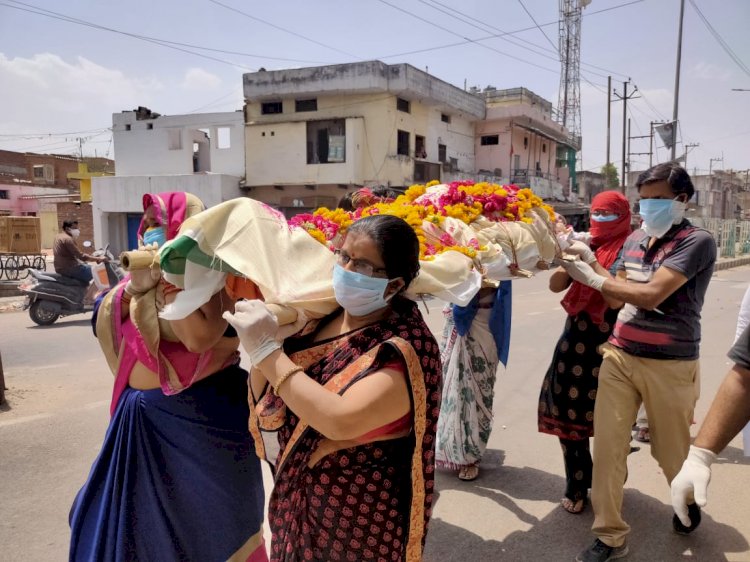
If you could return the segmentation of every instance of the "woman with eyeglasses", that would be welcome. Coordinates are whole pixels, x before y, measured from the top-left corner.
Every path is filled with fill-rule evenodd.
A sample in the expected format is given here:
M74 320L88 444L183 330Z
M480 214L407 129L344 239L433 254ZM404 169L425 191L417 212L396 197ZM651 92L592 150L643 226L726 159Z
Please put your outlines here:
M275 318L261 301L237 302L234 314L226 313L225 318L235 327L253 365L252 390L255 412L251 417L251 431L260 436L259 430L278 432L278 457L272 461L276 480L269 504L269 522L272 532L271 561L334 560L420 560L433 502L435 433L439 412L441 368L438 346L415 303L402 295L419 271L419 244L415 233L403 219L383 214L359 219L349 227L333 272L333 288L340 308L325 318L308 323L300 333L285 340L282 349L276 339L278 326Z
M603 359L597 348L607 341L613 329L621 303L603 297L599 292L573 280L561 267L550 276L549 287L555 293L567 291L561 303L568 315L563 332L557 344L549 367L543 380L538 409L538 431L558 437L562 448L566 477L566 487L560 506L571 514L581 513L585 507L592 477L592 462L589 439L593 434L593 415L598 383L598 371ZM617 191L606 191L596 195L591 202L591 249L581 242L575 242L566 252L576 254L603 274L613 276L616 272L615 266L630 230L631 214L628 199Z

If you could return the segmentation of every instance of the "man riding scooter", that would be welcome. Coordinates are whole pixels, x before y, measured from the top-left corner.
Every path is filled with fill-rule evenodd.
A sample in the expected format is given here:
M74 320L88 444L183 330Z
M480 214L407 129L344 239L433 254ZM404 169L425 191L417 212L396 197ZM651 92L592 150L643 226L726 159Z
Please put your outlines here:
M89 261L99 263L106 261L106 257L99 257L86 254L80 251L75 241L81 234L76 220L67 220L62 223L62 230L56 237L53 244L54 266L56 272L64 276L73 278L89 286L84 297L84 304L89 305L93 303L96 290L96 286L91 283L93 277L91 268L83 263Z

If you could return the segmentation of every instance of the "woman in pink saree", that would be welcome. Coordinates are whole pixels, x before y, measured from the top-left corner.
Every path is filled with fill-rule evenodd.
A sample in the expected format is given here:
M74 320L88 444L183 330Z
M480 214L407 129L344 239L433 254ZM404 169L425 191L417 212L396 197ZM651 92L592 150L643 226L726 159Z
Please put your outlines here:
M101 450L84 485L75 500L70 515L71 533L70 561L189 560L212 561L267 561L262 532L264 497L260 466L248 428L247 373L239 367L238 337L221 316L224 311L233 309L234 301L223 288L209 302L182 320L169 322L158 318L158 309L173 301L178 289L161 280L157 269L135 271L131 277L111 290L101 302L96 323L97 337L115 378L111 409L112 418ZM158 245L176 236L181 222L204 207L193 195L178 192L144 196L144 217L138 235L142 243Z

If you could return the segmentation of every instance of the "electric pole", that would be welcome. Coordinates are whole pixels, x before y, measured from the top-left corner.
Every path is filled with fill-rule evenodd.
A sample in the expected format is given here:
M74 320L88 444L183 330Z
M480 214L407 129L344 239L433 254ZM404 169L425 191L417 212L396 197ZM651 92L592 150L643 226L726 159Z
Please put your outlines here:
M671 156L671 161L675 160L676 153L677 127L680 79L681 57L684 12L685 0L680 0L680 10L678 34L677 57L676 62L675 85L673 115L673 122Z
M627 91L630 81L629 79L623 83L623 94L621 97L615 90L614 94L619 100L623 101L623 121L622 144L622 164L621 171L622 175L621 182L621 191L624 195L626 184L626 156L627 134L627 103L628 99L633 99L641 97L637 93L637 85L629 95Z
M651 124L651 130L649 135L642 135L630 136L630 119L628 119L628 169L630 172L630 160L632 155L649 155L649 169L652 165L652 157L653 125L653 121ZM644 139L649 138L650 139L648 152L631 152L630 147L630 141L634 139Z
M606 145L606 161L608 167L611 162L610 157L610 144L611 122L611 112L612 90L612 80L611 76L608 76L608 85L607 96L608 100L607 107L607 122Z
M685 145L685 152L683 166L687 171L687 157L688 153L691 148L699 147L701 145L698 143L689 143Z

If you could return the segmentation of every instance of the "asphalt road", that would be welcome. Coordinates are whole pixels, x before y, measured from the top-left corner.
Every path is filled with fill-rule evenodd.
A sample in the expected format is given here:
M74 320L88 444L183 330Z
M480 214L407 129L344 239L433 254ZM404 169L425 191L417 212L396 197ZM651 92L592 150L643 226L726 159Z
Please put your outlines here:
M558 297L546 291L546 273L533 279L515 281L512 343L508 368L501 368L496 385L495 426L479 479L471 483L460 482L451 472L439 472L437 486L439 494L429 532L424 560L433 562L475 560L520 561L569 561L593 539L589 529L594 517L589 509L582 515L569 515L558 507L564 488L562 457L556 439L536 432L536 408L540 384L565 319ZM36 328L25 313L0 313L0 348L5 369L7 405L0 406L0 559L5 561L66 560L69 536L66 516L73 497L85 479L106 430L112 379L90 330L88 315L65 319L48 328ZM630 456L624 513L632 528L629 561L750 561L750 462L742 456L740 440L735 439L716 465L702 527L693 535L685 538L671 533L671 510L665 481L646 444ZM750 280L750 267L716 273L711 284L704 311L702 359L702 394L696 417L700 423L729 365L725 354L732 341L739 303ZM431 302L427 319L436 334L441 334L440 303Z

